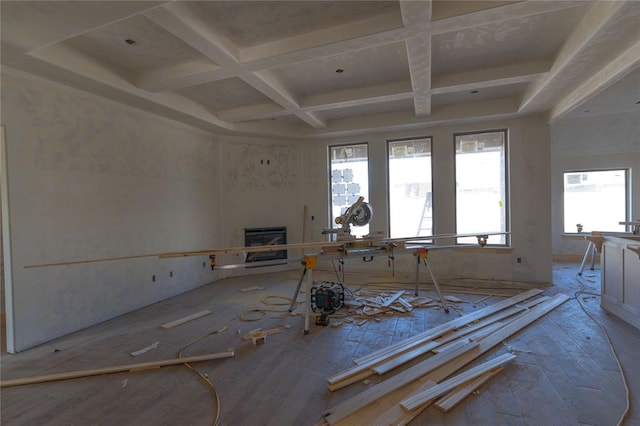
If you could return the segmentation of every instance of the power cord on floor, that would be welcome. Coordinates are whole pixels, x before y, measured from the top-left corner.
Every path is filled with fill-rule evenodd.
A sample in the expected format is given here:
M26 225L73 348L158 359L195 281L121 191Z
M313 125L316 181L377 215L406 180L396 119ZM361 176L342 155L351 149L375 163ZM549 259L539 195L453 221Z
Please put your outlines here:
M599 294L586 291L586 284L576 275L576 281L580 284L581 290L574 293L574 297L581 308L601 330L605 337L619 369L625 389L626 405L625 409L618 422L617 421L617 426L621 426L622 425L630 410L630 392L626 376L623 369L617 354L612 344L609 336L605 328L595 318L591 313L589 313L581 301L579 296L586 294L601 297L601 295Z
M185 362L183 365L189 369L193 373L199 376L200 379L210 388L214 405L215 415L211 426L216 426L219 424L221 407L219 397L215 387L207 375L194 368L191 364ZM230 323L227 323L224 327L199 337L186 344L178 353L177 357L179 359L183 357L183 352L192 345L210 336L219 334L227 330Z

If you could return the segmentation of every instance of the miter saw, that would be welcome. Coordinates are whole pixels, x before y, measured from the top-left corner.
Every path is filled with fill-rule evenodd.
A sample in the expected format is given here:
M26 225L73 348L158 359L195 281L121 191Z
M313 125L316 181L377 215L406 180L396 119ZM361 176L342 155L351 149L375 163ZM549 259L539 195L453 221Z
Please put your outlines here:
M333 233L337 234L337 241L348 240L354 240L355 236L351 235L351 225L358 226L365 226L371 221L373 212L371 206L364 201L364 197L360 196L357 201L345 210L343 214L335 218L335 223L341 226L338 228L324 229L323 234Z

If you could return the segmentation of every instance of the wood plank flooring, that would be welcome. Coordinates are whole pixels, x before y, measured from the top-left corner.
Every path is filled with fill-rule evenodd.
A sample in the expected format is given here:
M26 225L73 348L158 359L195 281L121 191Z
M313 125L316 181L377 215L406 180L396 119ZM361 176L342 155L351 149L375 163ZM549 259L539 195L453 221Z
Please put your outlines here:
M214 383L220 399L221 425L314 425L321 420L320 413L368 387L360 382L334 393L327 391L325 378L353 365L352 360L457 317L458 312L419 308L406 315L383 316L380 322L370 320L358 327L357 321L335 328L312 326L310 335L302 335L303 317L270 311L257 321L243 322L237 317L247 309L262 308L285 311L288 305L263 305L263 297L271 295L291 297L300 273L292 272L226 279L15 355L1 354L1 375L6 379L175 358L179 350L195 339L230 324L227 332L208 336L189 347L183 355L198 355L236 348L235 358L193 364ZM601 330L584 312L576 299L572 299L476 361L480 362L508 351L519 355L506 369L445 415L433 406L423 412L410 424L421 425L615 425L626 406L625 391L615 359ZM124 373L1 389L0 421L5 425L210 425L215 415L215 402L207 385L182 365L143 372ZM627 375L631 391L631 410L624 425L640 425L640 331L600 309L598 296L584 293L577 295L584 306L607 330ZM576 278L577 264L555 264L554 286L543 289L548 296L560 292L573 296L579 290L599 294L599 270L586 270L583 277ZM287 325L281 333L268 336L265 345L256 346L240 336L257 327L269 329ZM495 296L474 305L483 295L454 293L467 302L460 306L465 315L503 299ZM170 329L161 329L161 324L207 309L212 314ZM159 347L135 358L129 353L147 346L159 340ZM369 377L370 386L396 374ZM266 290L246 292L238 290L259 285ZM283 299L271 298L270 303L286 303ZM432 292L422 291L423 296L435 297Z

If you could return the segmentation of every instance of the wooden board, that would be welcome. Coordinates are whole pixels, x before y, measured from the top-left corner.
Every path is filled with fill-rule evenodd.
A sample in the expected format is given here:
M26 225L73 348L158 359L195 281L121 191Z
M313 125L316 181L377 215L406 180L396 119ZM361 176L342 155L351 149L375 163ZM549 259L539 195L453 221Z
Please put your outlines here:
M100 375L122 372L130 372L161 368L166 366L190 363L198 362L230 357L234 357L234 351L228 351L219 353L197 356L186 357L160 361L156 361L118 366L59 373L18 379L12 379L0 381L0 388L55 381Z
M172 328L185 323L202 317L207 315L211 313L210 311L206 310L205 310L187 316L161 325L162 328L167 329Z
M112 261L155 257L160 258L166 258L185 257L250 252L252 253L299 249L315 249L347 247L356 247L361 248L374 247L378 245L384 246L390 244L402 245L409 244L423 245L427 244L431 241L439 239L473 237L479 235L505 235L509 232L493 232L491 233L455 234L444 234L420 237L398 238L371 238L348 241L296 243L276 245L246 246L241 246L190 251L172 252L115 257L45 263L26 265L23 268L37 268L90 263ZM433 246L432 249L438 249L438 246Z
M502 367L498 367L485 373L480 376L457 387L436 402L434 406L444 413L449 411L465 398L475 391L492 378L505 369Z
M345 417L354 411L373 403L379 398L397 389L401 388L417 378L426 374L451 360L456 358L477 348L478 344L468 344L453 350L439 353L392 377L387 380L364 391L358 394L346 401L331 408L323 413L325 417L331 424Z
M436 398L445 394L460 385L478 377L487 372L497 367L501 367L508 362L516 358L516 354L506 353L490 360L442 382L416 394L411 397L404 400L400 403L401 407L407 411L411 411Z

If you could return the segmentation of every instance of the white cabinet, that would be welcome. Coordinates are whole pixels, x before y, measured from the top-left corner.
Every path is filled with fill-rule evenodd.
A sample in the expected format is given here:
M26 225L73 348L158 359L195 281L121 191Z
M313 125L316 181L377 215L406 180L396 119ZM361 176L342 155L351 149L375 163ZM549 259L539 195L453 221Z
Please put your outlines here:
M636 236L622 237L605 236L601 253L602 276L601 283L601 306L606 310L618 316L636 327L640 329L640 237Z

